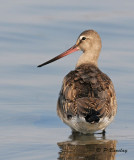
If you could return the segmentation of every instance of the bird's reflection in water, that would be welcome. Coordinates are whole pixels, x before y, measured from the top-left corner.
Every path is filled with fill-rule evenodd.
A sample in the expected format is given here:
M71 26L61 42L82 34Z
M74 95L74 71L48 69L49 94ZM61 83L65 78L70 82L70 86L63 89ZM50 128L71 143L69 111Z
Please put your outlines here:
M73 133L69 138L71 139L68 141L63 142L59 142L58 145L60 149L58 160L79 160L77 159L84 160L115 160L115 156L116 152L114 152L116 149L116 140L109 140L105 138L107 137L98 134L96 135L81 135L77 133Z

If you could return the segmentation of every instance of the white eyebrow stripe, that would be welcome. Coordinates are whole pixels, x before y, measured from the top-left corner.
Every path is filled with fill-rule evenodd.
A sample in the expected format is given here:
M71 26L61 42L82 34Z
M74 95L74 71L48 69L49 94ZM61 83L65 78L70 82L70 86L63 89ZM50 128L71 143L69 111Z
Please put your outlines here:
M87 38L85 37L87 36L80 36L79 40L80 39L81 41L83 37Z
M85 36L80 36L80 41L83 37Z

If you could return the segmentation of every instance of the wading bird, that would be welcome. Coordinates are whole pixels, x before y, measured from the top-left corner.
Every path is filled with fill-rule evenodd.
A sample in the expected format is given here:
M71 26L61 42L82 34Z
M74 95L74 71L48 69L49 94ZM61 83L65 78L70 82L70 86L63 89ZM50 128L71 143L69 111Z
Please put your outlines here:
M99 35L96 31L92 30L86 30L80 34L75 45L66 51L61 54L42 64L37 67L41 67L59 59L75 51L82 50L83 52L78 61L74 70L68 73L64 78L61 90L59 96L57 106L57 112L62 121L66 124L71 127L72 131L81 133L86 134L91 134L102 129L102 133L105 133L105 129L113 120L116 114L117 108L116 97L114 87L110 78L105 74L98 68L98 59L101 49L101 39Z

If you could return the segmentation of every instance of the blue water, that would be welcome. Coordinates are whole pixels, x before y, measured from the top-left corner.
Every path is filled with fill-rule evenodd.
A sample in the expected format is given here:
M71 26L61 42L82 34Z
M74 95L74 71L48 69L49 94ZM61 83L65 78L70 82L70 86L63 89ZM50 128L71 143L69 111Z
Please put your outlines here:
M1 2L0 9L0 66L0 118L0 159L13 160L32 160L36 159L41 160L47 159L51 160L56 159L77 159L79 158L84 159L87 157L91 159L116 159L120 160L133 159L134 147L134 128L133 124L134 118L133 114L134 110L133 108L134 104L133 98L134 84L134 66L133 62L134 58L134 30L133 32L134 24L134 3L130 0L116 1L114 0L110 2L103 0L99 2L86 0L82 1L63 1L59 0L51 1L36 0L28 1L24 0L12 1L7 0ZM71 135L71 130L58 119L56 112L56 104L63 78L69 71L74 69L77 60L82 52L75 53L43 68L37 68L36 66L64 51L74 45L79 34L86 29L95 29L101 36L103 45L99 61L99 66L101 70L110 76L114 84L116 92L118 104L118 112L114 121L107 129L107 133L105 139L99 135L95 135L95 137L79 136L75 136ZM108 151L103 153L104 157L101 157L104 147L110 149L110 146L119 151L112 152ZM75 146L75 153L72 152Z

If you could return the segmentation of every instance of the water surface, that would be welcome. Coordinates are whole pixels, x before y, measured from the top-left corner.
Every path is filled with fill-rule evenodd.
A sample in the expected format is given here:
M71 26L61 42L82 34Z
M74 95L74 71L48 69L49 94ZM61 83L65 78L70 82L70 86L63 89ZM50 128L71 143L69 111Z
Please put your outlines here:
M36 159L40 160L49 159L74 159L79 158L84 159L87 157L91 159L129 159L133 159L134 143L134 128L133 124L134 118L133 114L134 110L133 108L134 104L133 98L134 84L134 67L133 63L134 55L133 53L134 49L134 29L134 4L131 0L125 1L115 1L109 2L102 0L101 2L84 0L85 1L68 1L64 2L60 0L55 0L54 2L41 0L37 0L28 1L24 0L12 1L7 0L1 2L0 11L0 46L1 52L0 65L1 63L0 72L0 136L0 159L27 160ZM63 78L69 71L73 69L81 52L75 53L65 58L43 68L36 68L36 66L71 47L75 42L78 36L82 31L90 28L96 30L101 36L103 46L99 61L99 66L104 72L110 76L114 84L117 96L118 104L118 112L114 121L107 129L106 138L99 135L92 136L72 135L70 129L60 121L56 114L56 104ZM117 151L110 151L110 147ZM105 148L109 149L104 152Z

